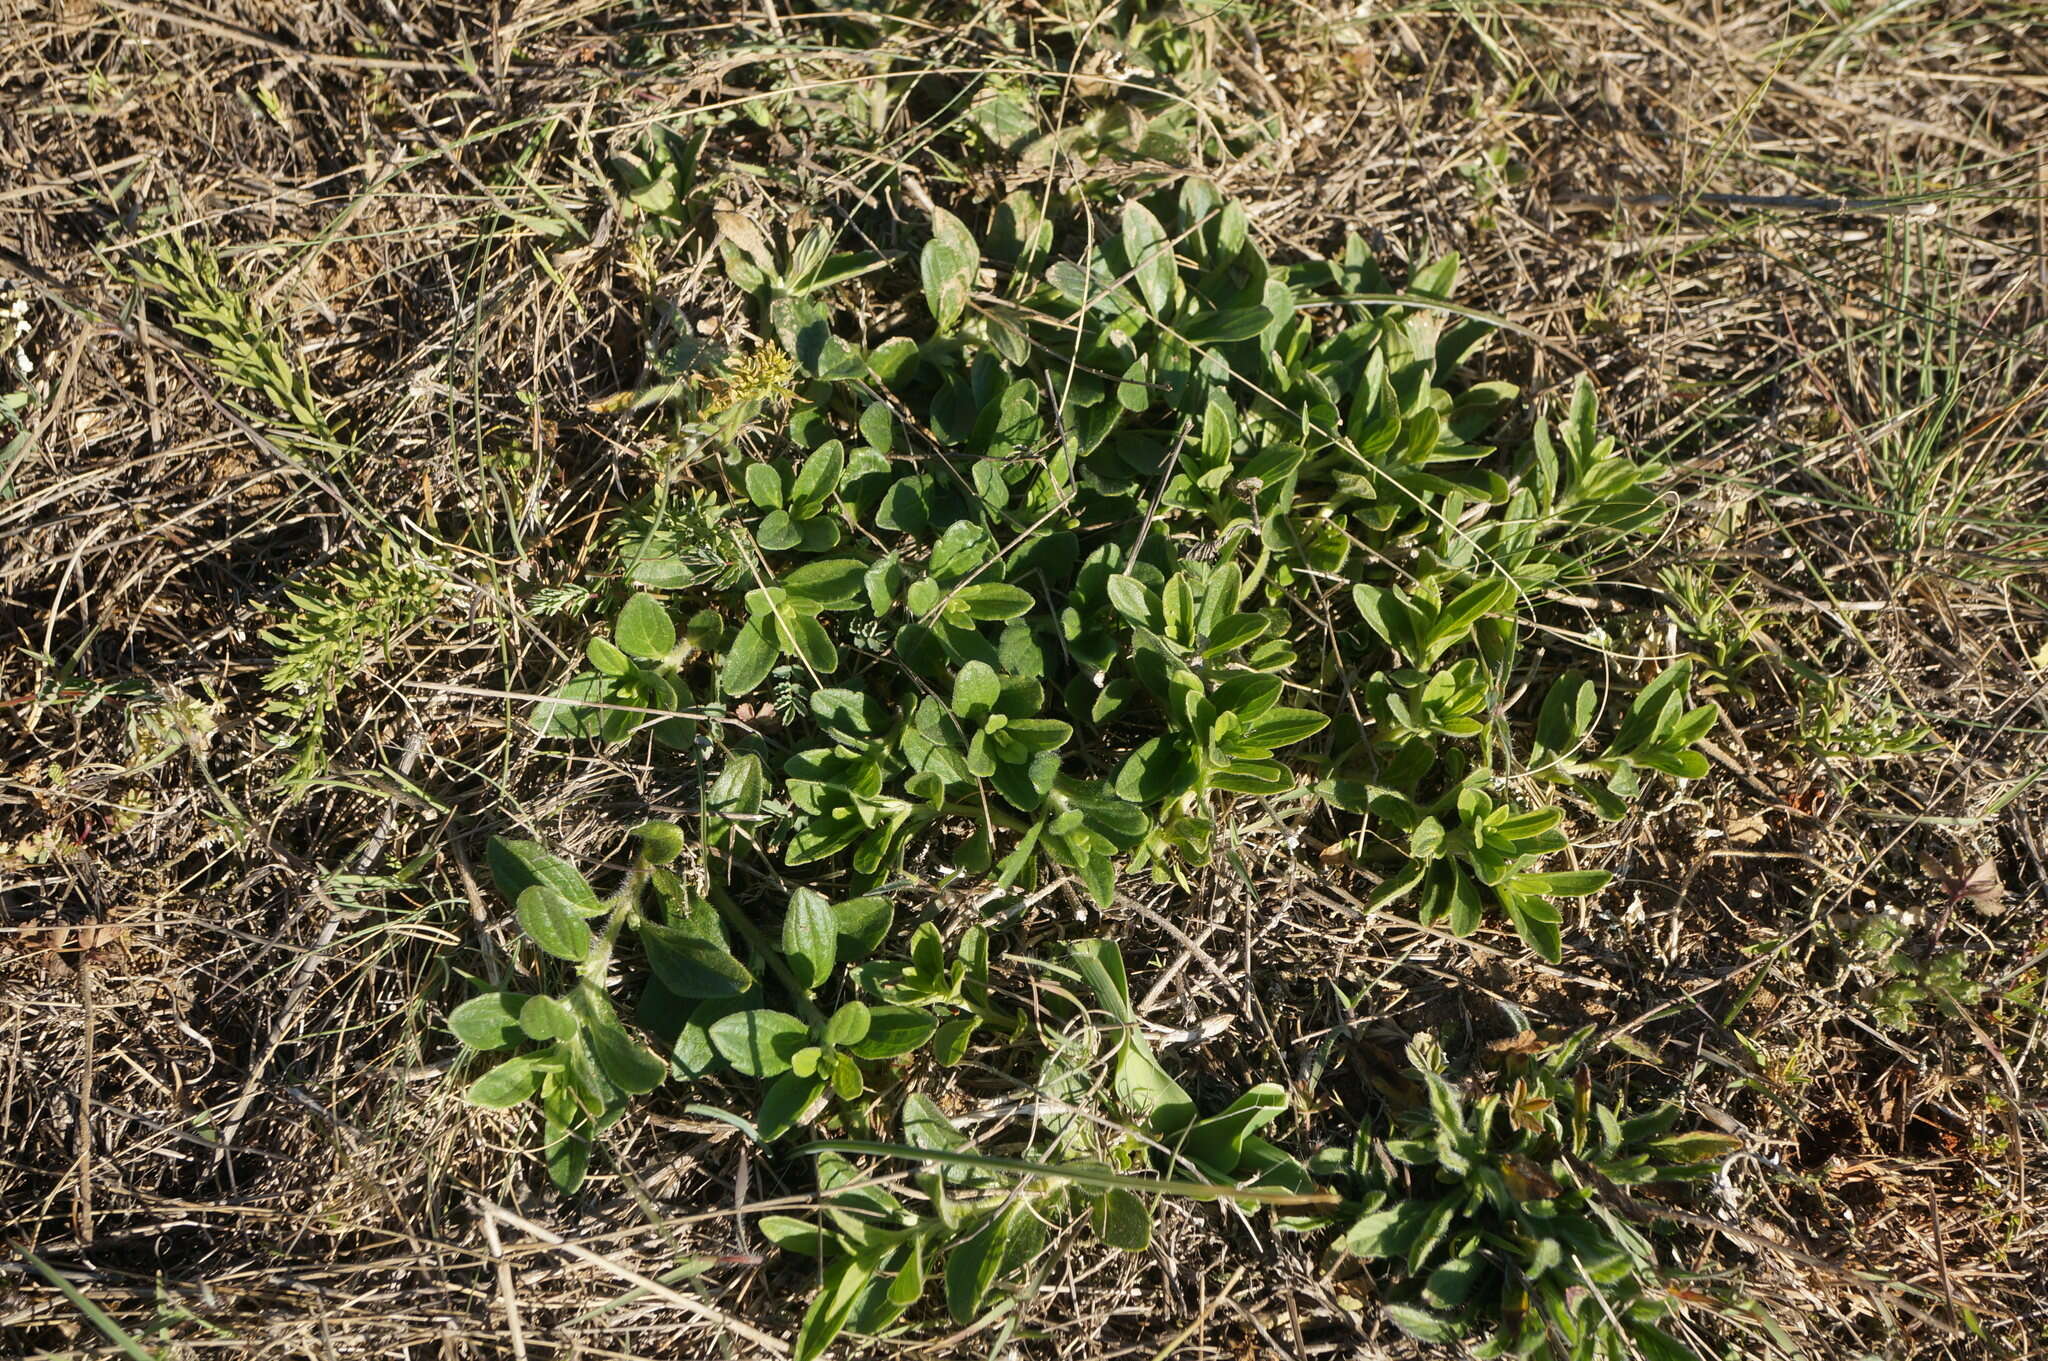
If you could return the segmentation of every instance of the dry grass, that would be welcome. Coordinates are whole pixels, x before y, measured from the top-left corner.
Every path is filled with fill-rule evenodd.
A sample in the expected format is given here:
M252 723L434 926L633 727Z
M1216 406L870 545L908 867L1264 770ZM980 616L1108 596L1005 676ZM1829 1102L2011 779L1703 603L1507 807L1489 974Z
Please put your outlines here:
M915 224L915 194L1184 167L957 168L938 157L956 83L891 89L863 137L836 121L877 64L814 51L812 21L775 2L666 13L635 3L399 4L54 0L0 23L0 274L27 291L40 390L21 439L0 417L0 1223L148 1346L176 1356L744 1356L759 1350L722 1319L788 1338L810 1283L737 1214L805 1190L676 1097L623 1124L589 1193L568 1204L539 1188L518 1119L462 1106L440 1019L462 976L501 975L508 935L475 870L483 835L517 824L596 864L617 853L617 827L674 797L655 770L590 752L567 759L518 743L505 693L546 686L578 633L533 611L531 587L582 579L603 513L634 491L652 449L592 402L635 385L669 307L687 332L731 338L747 323L700 244L630 240L609 205L600 163L634 129L783 84L782 123L717 122L707 152L728 200L759 214ZM1192 897L1138 888L1110 922L1161 1025L1235 1018L1181 1061L1223 1091L1250 1069L1295 1083L1301 1148L1346 1125L1400 1033L1436 1029L1453 1050L1504 1032L1496 1000L1615 1033L1603 1079L1681 1096L1698 1118L1748 1138L1724 1229L1697 1231L1699 1260L1742 1263L1749 1292L1814 1353L2025 1357L2048 1349L2042 1017L2048 628L2048 13L2021 4L1520 6L1240 5L1201 23L1193 105L1225 130L1257 113L1276 129L1209 166L1278 249L1327 249L1355 229L1395 260L1462 252L1468 301L1534 332L1495 361L1537 390L1590 370L1620 433L1675 463L1679 528L1618 575L1617 657L1727 650L1716 773L1580 850L1623 878L1574 925L1562 970L1376 916L1260 825ZM1409 1346L1376 1318L1345 1313L1311 1246L1210 1206L1170 1206L1151 1253L1053 1252L1013 1343L1028 1355L1400 1355ZM296 786L263 712L267 626L291 582L396 537L433 543L439 595L413 628L376 640L328 722L325 771ZM173 329L133 262L172 233L209 243L336 420L309 433ZM1872 976L1838 947L1840 922L1877 906L1915 914L1918 944L1963 951L1983 1004L1890 1032L1855 1001ZM974 25L943 5L890 41L901 70L1052 69L1060 5L993 7ZM0 1264L0 1350L11 1356L119 1354L60 1293L12 1261ZM1993 912L1944 896L1922 859L1995 860L2009 894ZM1063 120L1112 98L1130 69L1092 46L1077 61ZM933 1328L876 1352L981 1355L1003 1331ZM1008 943L1027 958L1070 929L1054 899ZM1665 570L1696 572L1721 613L1685 611ZM1361 1013L1336 993L1379 978Z

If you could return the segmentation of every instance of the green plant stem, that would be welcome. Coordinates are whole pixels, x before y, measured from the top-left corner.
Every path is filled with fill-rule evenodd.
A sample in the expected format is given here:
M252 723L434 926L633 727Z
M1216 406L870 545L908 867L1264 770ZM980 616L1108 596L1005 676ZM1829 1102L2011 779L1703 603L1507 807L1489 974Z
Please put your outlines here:
M1122 1190L1140 1194L1173 1195L1202 1201L1220 1199L1276 1206L1337 1206L1342 1197L1328 1191L1300 1192L1271 1187L1237 1186L1126 1175L1087 1165L1048 1165L1027 1160L862 1140L826 1140L804 1146L797 1151L814 1156L829 1152L849 1155L900 1158L1067 1182L1094 1190Z
M651 876L652 866L636 854L633 866L613 897L607 920L591 954L578 969L582 978L602 981L611 961L619 934L629 918L635 914L643 891Z
M14 1247L25 1262L39 1275L59 1291L81 1314L125 1355L138 1361L159 1361L158 1354L144 1347L65 1277L32 1251L22 1247Z

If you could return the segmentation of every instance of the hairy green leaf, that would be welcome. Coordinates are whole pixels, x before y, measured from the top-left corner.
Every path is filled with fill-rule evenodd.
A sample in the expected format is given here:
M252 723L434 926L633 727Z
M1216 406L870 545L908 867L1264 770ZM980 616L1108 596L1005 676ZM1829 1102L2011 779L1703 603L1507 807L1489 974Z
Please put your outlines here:
M790 1057L810 1042L810 1028L796 1017L770 1009L751 1009L725 1016L708 1027L712 1042L718 1053L740 1073L753 1078L773 1077L788 1070Z
M589 957L593 935L583 915L550 884L535 883L520 894L516 910L517 918L524 933L547 954L579 964Z
M674 623L667 609L653 596L636 593L622 608L614 623L614 635L620 648L630 655L650 660L658 660L667 656L676 646L677 636Z
M520 1024L520 1008L529 999L521 994L500 991L481 994L461 1004L448 1015L449 1029L464 1046L481 1051L491 1051L506 1048L518 1042L524 1033Z
M829 978L837 959L838 922L824 898L813 890L800 888L793 893L785 915L782 939L783 953L798 982L806 988L818 988Z

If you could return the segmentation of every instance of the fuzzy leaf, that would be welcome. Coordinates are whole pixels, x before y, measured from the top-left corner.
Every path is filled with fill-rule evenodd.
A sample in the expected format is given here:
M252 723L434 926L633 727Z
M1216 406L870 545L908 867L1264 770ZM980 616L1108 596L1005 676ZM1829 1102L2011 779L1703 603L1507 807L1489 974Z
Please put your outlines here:
M1164 315L1170 306L1177 270L1171 243L1166 232L1155 216L1135 199L1123 208L1121 241L1127 261L1134 271L1135 281L1150 310L1156 315Z
M838 928L836 919L824 898L813 890L799 888L792 895L784 921L782 947L786 960L801 985L815 990L828 979L837 961Z
M838 953L843 960L851 961L862 959L878 948L888 932L893 919L893 906L885 896L865 896L833 904L832 911L839 935Z
M479 1051L492 1051L508 1047L518 1042L523 1036L519 1018L520 1009L527 998L520 994L508 992L490 992L472 998L455 1008L448 1017L449 1029L464 1046Z
M546 884L581 916L601 915L604 908L593 889L571 863L546 851L539 843L529 840L493 837L488 847L488 862L498 888L508 901L516 904L527 889L538 884Z
M862 598L864 580L870 566L858 559L842 557L809 562L789 572L779 583L790 597L827 610L843 609L856 605Z
M932 1045L934 1057L941 1066L949 1067L957 1065L964 1059L978 1024L975 1017L956 1017L941 1024L936 1031Z
M1422 1342L1442 1344L1456 1341L1465 1331L1456 1321L1415 1306L1389 1301L1384 1306L1388 1316L1402 1332Z
M632 834L641 841L641 856L650 865L664 865L676 860L687 846L683 832L675 823L662 820L649 820L632 829Z
M993 1216L979 1231L952 1250L947 1259L944 1275L948 1310L954 1320L963 1325L976 1320L992 1286L1014 1230L1014 1218L1022 1208L1014 1204Z
M1549 753L1568 754L1576 748L1590 726L1597 708L1597 694L1594 686L1585 676L1574 673L1564 676L1553 684L1547 694L1537 721L1537 738L1543 749Z
M770 621L757 617L752 619L734 635L719 675L719 690L730 698L748 694L765 680L779 658L780 652Z
M628 654L647 660L659 660L675 649L677 637L675 625L667 609L653 596L637 593L622 608L614 624L614 635L619 647Z
M933 236L923 249L920 258L920 276L928 306L941 332L950 331L964 313L980 264L980 252L974 236L960 219L942 208L933 210Z
M799 1330L793 1355L794 1361L816 1361L844 1329L853 1309L873 1279L876 1267L872 1260L847 1255L838 1259L826 1270L820 1291L807 1311Z
M872 1060L893 1058L916 1050L930 1038L937 1024L929 1013L913 1007L897 1005L881 1005L870 1008L869 1028L861 1040L851 1045L851 1052L860 1058Z
M782 1250L800 1255L820 1256L826 1248L822 1232L816 1224L784 1215L765 1215L754 1221L754 1227L762 1236Z
M667 1065L653 1051L625 1028L613 1011L608 998L587 980L571 996L582 1025L579 1039L588 1049L605 1078L623 1092L636 1095L652 1091L667 1074Z
M1030 593L1017 586L998 582L977 582L958 588L953 597L972 619L984 621L1001 621L1017 618L1029 613L1036 603Z
M573 1125L565 1125L551 1119L545 1122L543 1138L545 1161L550 1180L562 1195L573 1195L581 1186L587 1173L591 1145L586 1123L581 1120Z
M953 713L963 718L978 719L989 712L1001 698L1002 691L1000 681L992 668L982 661L970 661L956 673L953 687L951 706Z
M1664 1158L1676 1162L1690 1163L1720 1159L1741 1151L1744 1147L1744 1141L1737 1136L1710 1131L1696 1131L1659 1138L1650 1143L1649 1147Z
M718 999L739 996L753 986L754 980L748 969L720 942L709 941L695 932L643 920L636 931L653 974L670 992L685 999Z
M1241 307L1202 312L1179 319L1175 326L1181 338L1191 345L1206 345L1245 340L1258 335L1276 318L1266 307Z
M1109 577L1105 587L1110 601L1129 622L1144 628L1158 628L1161 615L1160 603L1153 591L1135 577L1119 573Z
M789 499L793 514L804 515L811 513L809 508L819 505L835 490L845 467L844 445L840 440L830 440L806 457L790 489Z
M901 1125L905 1142L914 1148L947 1152L971 1152L972 1144L930 1096L918 1091L905 1098L901 1112ZM940 1176L955 1180L962 1180L960 1171L940 1165Z
M1429 1202L1401 1201L1389 1207L1368 1212L1355 1221L1336 1243L1344 1253L1371 1260L1390 1259L1404 1255L1425 1222L1432 1206Z
M548 954L575 963L582 963L589 955L593 936L586 920L549 884L535 884L520 894L516 911L523 932Z
M1106 1245L1127 1252L1142 1252L1148 1249L1152 1238L1153 1222L1150 1208L1141 1197L1127 1190L1112 1189L1095 1201L1091 1209L1091 1225L1096 1236Z
M810 1042L810 1028L796 1017L770 1009L755 1009L729 1014L708 1027L713 1045L734 1069L746 1076L760 1078L776 1076L788 1070L790 1057Z
M832 673L838 666L838 651L816 618L806 615L798 615L785 621L796 652L811 670L821 676Z
M578 1018L570 1008L554 998L545 996L534 996L527 999L520 1012L519 1023L522 1030L527 1036L537 1041L566 1040L573 1038L580 1028Z
M1118 774L1115 787L1118 796L1128 802L1142 805L1155 803L1184 792L1192 787L1198 772L1193 758L1179 742L1164 736L1147 741L1128 757Z
M1590 896L1604 889L1612 880L1612 875L1604 871L1585 870L1522 874L1513 879L1513 887L1518 892L1543 896L1572 898Z
M811 1104L824 1089L824 1081L816 1075L800 1075L794 1071L782 1073L770 1082L762 1098L755 1122L763 1142L771 1142L794 1127Z
M824 1043L844 1047L858 1044L870 1032L872 1021L871 1008L856 999L843 1004L828 1020L823 1036Z
M750 500L758 507L771 510L782 508L785 500L784 481L781 473L771 464L756 462L747 465L742 475L743 482Z
M1321 731L1330 722L1326 715L1310 710L1294 708L1274 708L1246 724L1244 731L1246 740L1260 747L1272 749L1297 743Z
M521 1104L538 1092L544 1073L542 1066L530 1056L522 1056L505 1061L478 1078L465 1092L465 1098L470 1104L493 1109L507 1109Z

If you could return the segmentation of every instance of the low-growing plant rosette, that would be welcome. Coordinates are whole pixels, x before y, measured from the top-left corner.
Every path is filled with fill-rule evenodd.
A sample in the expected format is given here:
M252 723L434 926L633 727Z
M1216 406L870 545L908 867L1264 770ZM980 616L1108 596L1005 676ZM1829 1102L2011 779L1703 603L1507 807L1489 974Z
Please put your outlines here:
M1066 874L1106 906L1118 872L1145 868L1168 879L1207 859L1220 820L1255 802L1319 815L1382 885L1374 900L1467 935L1496 913L1547 959L1561 956L1559 899L1598 891L1605 875L1542 863L1566 849L1565 809L1620 819L1653 774L1693 778L1713 708L1686 705L1687 668L1669 666L1632 694L1556 662L1570 634L1552 629L1540 670L1522 643L1554 597L1584 587L1625 540L1661 520L1649 467L1598 434L1592 389L1581 383L1561 424L1538 420L1504 453L1517 393L1508 383L1466 380L1463 367L1491 327L1448 301L1456 260L1430 265L1394 294L1356 241L1340 260L1274 266L1254 242L1244 212L1192 178L1172 201L1132 202L1091 252L1053 260L1054 227L1026 195L1004 200L983 240L942 209L918 265L931 330L860 347L835 332L831 284L881 268L883 257L833 256L820 228L780 253L758 234L722 243L729 270L801 369L786 420L734 427L677 414L688 457L620 524L621 569L640 586L534 720L545 734L690 748L702 728L725 770L745 769L751 806L706 811L746 820L745 841L791 867L832 866L857 895L905 871L914 851L1004 889ZM692 721L761 707L769 691L774 726Z
M1574 819L1627 817L1653 777L1696 778L1713 708L1688 705L1685 665L1622 675L1555 625L1631 540L1661 522L1654 468L1599 435L1591 386L1580 382L1562 421L1517 422L1517 390L1468 373L1489 321L1448 301L1456 259L1422 268L1396 293L1354 239L1339 260L1272 264L1240 208L1191 178L1175 193L1127 203L1090 249L1055 259L1059 231L1029 195L1006 198L980 236L940 209L915 274L928 326L857 342L833 305L841 284L894 278L880 252L834 253L822 228L778 248L758 229L723 236L723 261L773 340L665 393L670 453L654 486L608 528L622 590L609 622L531 715L538 737L640 748L678 778L695 823L649 822L612 898L534 842L500 838L491 862L543 975L568 973L567 987L488 992L457 1009L450 1023L469 1048L505 1055L469 1089L483 1106L541 1105L548 1170L564 1192L582 1185L598 1138L634 1099L671 1080L745 1094L721 1116L765 1147L816 1135L822 1217L762 1222L770 1241L818 1257L821 1283L797 1344L807 1360L843 1333L887 1332L935 1281L961 1324L1028 1284L1045 1224L1085 1215L1104 1243L1142 1249L1158 1194L1265 1202L1301 1231L1344 1217L1327 1179L1364 1176L1372 1132L1347 1167L1305 1164L1266 1136L1292 1104L1286 1086L1259 1082L1206 1114L1145 1041L1115 943L1095 940L1023 965L1062 1003L1008 1001L991 959L1011 909L1066 882L1107 909L1128 872L1183 883L1227 830L1315 826L1373 886L1368 903L1467 936L1500 919L1547 960L1563 956L1562 901L1600 892L1609 876L1570 863ZM1022 1145L991 1153L933 1100L980 1053L1018 1069L1052 1112ZM1499 1264L1492 1228L1444 1238L1457 1214L1504 1211L1484 1177L1435 1232L1397 1245L1427 1282L1401 1325L1431 1337L1424 1313ZM1435 1165L1463 1177L1460 1149L1492 1138L1495 1105L1429 1107L1457 1136ZM854 1156L912 1158L919 1200L863 1183ZM1365 1189L1346 1246L1372 1257L1394 1187ZM1655 1276L1641 1244L1609 1225L1614 1260ZM929 908L943 888L964 890L982 919ZM619 979L641 979L629 1026L608 998Z

